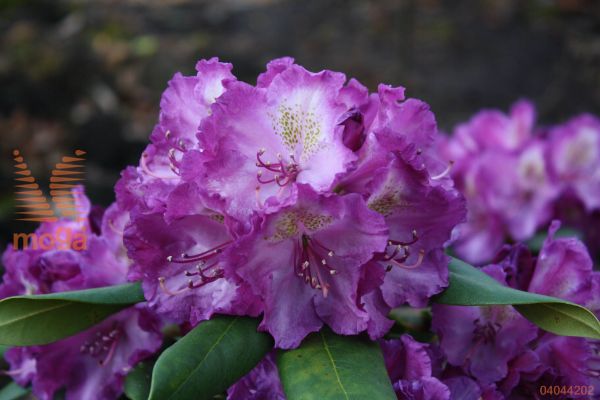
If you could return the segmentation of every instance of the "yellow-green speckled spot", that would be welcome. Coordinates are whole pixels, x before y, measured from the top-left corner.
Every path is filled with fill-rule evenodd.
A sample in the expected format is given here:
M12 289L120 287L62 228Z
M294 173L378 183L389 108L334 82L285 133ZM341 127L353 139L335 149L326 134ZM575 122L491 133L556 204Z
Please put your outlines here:
M266 240L270 240L277 241L296 236L300 233L300 223L305 229L313 232L323 228L328 225L333 221L333 217L327 215L317 214L304 210L296 210L284 213L276 222L275 235L265 237Z
M219 223L223 224L224 222L224 215L217 213L212 213L209 218Z
M284 144L290 153L295 154L298 145L302 145L301 152L301 159L305 159L315 153L319 148L319 143L322 131L321 124L314 112L310 110L304 110L297 103L293 106L289 106L283 102L279 107L275 114L269 114L272 121L272 127L275 134L281 137Z
M388 216L392 214L397 208L401 207L405 207L410 204L402 200L402 197L399 189L394 189L390 187L386 187L382 192L384 192L376 196L368 202L368 206L371 210L375 211L384 216Z
M323 215L315 214L308 212L303 212L300 219L305 228L311 231L316 231L321 229L328 225L333 221L333 217L327 215Z
M298 220L296 212L286 212L279 218L276 224L276 230L274 235L270 237L267 237L264 239L277 241L281 240L298 235Z

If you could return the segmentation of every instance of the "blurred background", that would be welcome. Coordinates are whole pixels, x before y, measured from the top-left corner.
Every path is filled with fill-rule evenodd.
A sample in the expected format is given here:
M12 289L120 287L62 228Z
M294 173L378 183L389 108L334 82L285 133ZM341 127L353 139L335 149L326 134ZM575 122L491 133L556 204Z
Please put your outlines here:
M341 71L374 89L379 82L405 86L409 96L423 99L432 106L441 128L446 131L484 106L505 109L516 99L527 96L537 104L541 124L552 124L579 112L600 113L600 2L580 0L498 0L470 1L410 0L348 1L320 0L225 0L211 1L107 0L85 1L31 0L0 0L0 128L2 189L0 193L0 245L5 246L14 231L31 231L36 225L14 222L12 149L19 148L42 186L47 185L48 174L60 157L78 148L88 151L86 190L94 202L107 206L114 198L112 188L124 166L136 163L157 118L160 94L175 71L193 75L196 60L216 56L233 64L236 77L252 83L269 59L286 55L294 56L299 63L312 70L329 69Z

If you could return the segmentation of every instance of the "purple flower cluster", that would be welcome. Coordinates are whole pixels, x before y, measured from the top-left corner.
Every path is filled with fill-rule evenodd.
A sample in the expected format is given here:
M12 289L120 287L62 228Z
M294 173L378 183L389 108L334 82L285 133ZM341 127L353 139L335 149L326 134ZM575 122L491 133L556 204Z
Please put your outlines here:
M585 231L587 242L592 251L600 250L600 235L590 222L590 217L600 223L600 120L590 115L582 115L574 118L561 125L547 128L535 128L535 108L524 100L513 105L508 115L496 110L481 111L465 123L457 126L452 136L445 139L441 136L438 145L441 153L455 162L452 173L458 189L465 195L468 207L468 223L461 226L459 238L454 246L459 256L473 263L485 263L493 257L507 239L522 241L530 239L538 229L545 227L555 217L574 227Z
M473 400L531 399L544 397L539 387L592 387L596 393L600 386L600 342L576 337L561 337L540 330L510 306L465 307L459 306L434 305L432 327L439 338L439 343L430 344L418 343L407 334L398 339L381 341L387 369L399 400L448 400L452 399ZM593 270L593 264L583 243L573 238L553 238L560 225L555 221L551 226L549 235L538 257L533 257L530 251L522 245L506 246L498 257L498 261L484 267L483 271L504 285L531 292L558 297L584 305L600 316L600 272ZM572 398L569 394L563 396L556 394L553 398Z
M158 350L162 342L160 319L144 306L140 305L126 309L110 317L101 323L83 332L47 345L11 348L4 354L11 367L6 373L22 386L30 384L36 397L43 400L50 399L62 388L66 389L66 399L115 399L122 393L124 378L132 367ZM122 229L129 216L114 204L105 211L97 209L90 213L90 204L80 188L72 193L82 218L75 220L64 220L42 223L36 232L40 236L44 234L59 235L67 229L73 233L72 237L85 237L86 243L85 249L80 249L72 243L66 243L63 248L47 250L31 247L21 250L16 250L9 246L2 257L5 270L0 291L2 297L25 294L40 294L92 288L126 283L129 261L122 243Z
M54 237L70 232L62 248L30 247L20 250L9 247L3 255L4 273L0 297L73 291L140 281L147 302L123 310L88 330L47 345L12 348L6 352L10 376L21 386L31 385L36 397L48 400L65 388L66 399L114 399L122 395L124 378L137 363L156 354L162 343L161 329L166 321L178 324L184 332L217 314L261 317L259 329L273 336L276 349L296 348L306 336L326 325L342 336L366 333L380 344L391 383L399 399L423 400L537 398L540 385L590 386L600 390L600 342L576 337L560 337L540 330L510 306L469 307L432 305L432 329L440 341L421 344L406 334L397 339L381 339L392 328L389 311L400 306L424 307L448 285L448 260L444 247L452 242L457 253L473 263L492 262L481 269L502 284L520 290L557 297L583 305L600 316L600 277L584 244L576 238L555 238L560 220L585 231L588 244L600 246L600 119L585 115L553 128L535 129L534 108L527 102L516 103L508 114L485 110L457 128L450 139L439 135L433 114L425 102L405 97L403 88L381 84L374 94L356 80L333 71L309 72L289 58L274 59L253 85L236 80L231 65L214 59L198 61L195 76L175 75L162 95L160 117L138 166L126 168L116 186L117 201L107 209L93 208L80 187L72 191L81 218L42 224L35 233ZM227 399L285 400L273 351L227 391ZM503 245L507 239L522 243L550 223L549 234L536 258L523 244ZM70 237L85 237L85 247L69 243Z
M132 215L123 237L133 264L129 278L142 280L146 298L156 312L175 322L196 324L214 314L264 315L259 329L270 332L279 348L295 348L305 336L326 324L339 334L354 334L365 331L374 339L383 336L393 323L386 317L390 309L406 303L420 307L447 285L447 261L443 248L453 228L465 218L465 204L447 176L447 167L435 158L433 147L437 132L434 117L426 103L404 97L404 89L382 85L372 94L359 82L334 71L310 72L286 57L270 62L255 86L236 80L230 66L215 59L199 61L196 76L175 75L162 97L160 118L138 167L126 169L116 187L118 203Z

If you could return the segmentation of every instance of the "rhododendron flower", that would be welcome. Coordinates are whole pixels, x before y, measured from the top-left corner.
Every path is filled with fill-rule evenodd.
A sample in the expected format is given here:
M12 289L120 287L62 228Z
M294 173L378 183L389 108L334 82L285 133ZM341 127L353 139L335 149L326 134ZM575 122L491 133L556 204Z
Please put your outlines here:
M380 342L384 357L387 370L393 386L399 400L450 400L450 391L446 385L436 378L432 376L432 361L428 351L428 345L416 342L413 338L408 335L402 335L402 338L391 340L383 340Z
M564 124L551 129L549 137L549 158L552 171L564 192L575 196L582 201L588 211L600 209L600 120L590 115L582 115L572 119Z
M108 224L102 229L105 234L98 231L98 224L90 219L91 206L81 187L76 187L72 192L75 207L80 218L72 219L60 219L55 222L44 222L39 226L31 240L23 244L23 249L15 249L12 245L8 246L2 257L5 271L0 292L4 297L20 294L39 294L81 289L125 282L128 265L120 244L121 254L114 246L113 231ZM40 243L46 236L51 237L54 245ZM95 265L104 265L97 269Z
M483 386L479 384L474 380L468 377L459 375L443 380L443 383L447 386L450 391L450 399L473 400L505 400L505 397L495 389L494 385Z
M433 143L437 134L434 116L424 102L404 98L404 89L380 85L376 94L371 94L356 79L345 84L345 75L329 71L311 73L287 58L272 61L254 86L215 74L221 91L206 114L194 113L197 132L172 166L170 177L147 173L149 163L135 170L146 174L151 185L142 187L125 172L119 191L132 216L124 235L130 257L134 260L130 279L142 279L145 295L153 308L166 317L179 322L190 321L193 325L215 313L242 315L265 314L260 328L273 334L277 348L296 347L307 334L327 324L337 333L354 334L366 330L374 339L383 336L392 324L387 315L392 308L402 304L424 305L429 297L447 286L447 262L442 250L454 226L464 220L464 204L444 170L447 164L435 158ZM162 117L159 126L176 121ZM179 96L190 96L189 91L180 90ZM154 145L160 136L152 135Z
M358 159L354 167L339 178L336 190L341 193L360 192L369 207L384 217L390 233L385 251L377 254L365 268L361 287L363 307L368 311L370 318L368 332L373 339L384 334L391 325L386 316L391 309L406 303L415 306L424 306L430 296L440 292L447 284L447 270L448 258L444 255L443 246L450 238L453 228L465 219L465 206L462 198L447 179L448 166L441 172L442 163L431 154L436 132L435 121L430 111L422 102L412 99L401 102L403 93L381 85L378 96L371 96L371 100L379 108L377 118L364 128L372 131L367 133L364 143L357 153Z
M496 111L483 111L474 116L469 122L458 126L451 138L438 141L439 150L455 162L451 172L459 190L466 196L469 213L467 223L459 228L459 237L454 246L460 256L473 263L488 261L499 251L507 236L517 241L530 239L538 228L549 221L552 216L553 204L559 193L559 189L552 177L547 160L547 143L534 134L533 124L535 120L534 108L530 103L522 101L514 104L508 116Z
M449 362L477 381L481 388L493 385L506 396L521 396L525 398L537 393L541 384L554 385L599 385L599 372L598 341L575 337L561 337L542 331L523 318L511 306L465 307L434 305L433 310L433 328L440 337L441 348ZM508 282L514 288L558 297L587 306L598 315L600 311L598 285L600 273L593 271L592 262L585 247L579 240L572 238L553 238L560 225L554 221L537 260L533 259L522 246L514 246L499 263L483 267L484 271L504 284Z
M144 307L133 307L115 314L101 323L85 331L53 343L41 346L17 347L10 349L5 353L5 357L11 366L11 370L6 373L22 386L32 383L33 392L40 400L49 400L54 398L54 394L62 388L66 388L66 400L97 399L116 399L122 392L125 377L137 363L157 351L162 341L158 320Z
M197 76L184 76L178 73L173 77L161 98L159 122L154 129L150 138L151 142L143 153L138 168L130 167L123 171L121 180L116 185L117 200L121 206L128 209L137 206L146 211L160 210L165 206L163 201L171 190L180 182L183 155L189 150L198 149L198 140L196 136L200 120L210 114L210 105L224 92L223 81L236 79L231 73L232 65L227 63L220 63L216 57L209 60L201 60L196 64Z
M280 379L277 367L275 361L275 357L274 353L270 353L251 371L228 389L227 394L227 400L284 400L286 399Z
M231 276L225 276L226 262L224 261L236 239L235 228L231 227L232 222L220 214L208 208L201 208L202 200L198 195L198 188L193 184L186 183L175 188L167 201L167 215L173 215L172 221L167 222L160 213L146 214L134 212L125 234L125 243L134 262L129 279L142 279L143 287L149 306L169 320L180 323L189 322L194 326L200 321L209 319L215 312L240 315L257 315L260 311L260 304L248 289L244 289L238 279L234 281ZM186 216L186 204L195 204L196 209ZM181 216L174 215L180 212Z
M121 394L125 376L138 362L154 353L161 346L160 320L149 311L143 304L122 311L108 318L100 324L73 336L44 346L16 347L8 350L5 356L11 367L7 373L21 385L32 384L34 394L41 399L52 399L58 390L66 388L66 399L113 399ZM100 224L93 220L98 215L91 215L89 202L80 189L75 189L73 193L81 218L73 221L65 219L54 222L44 222L36 232L53 232L65 225L86 234L87 248L75 250L72 246L62 249L40 250L28 249L17 251L9 247L3 257L5 272L0 290L3 295L38 294L84 289L126 283L129 262L122 244L122 228L128 217L117 205L110 206Z
M267 87L255 87L242 82L226 82L226 91L216 102L209 117L202 121L198 137L202 148L199 159L205 168L204 175L199 178L210 193L222 197L225 202L225 211L234 218L243 219L257 211L270 213L295 202L297 194L296 184L307 184L320 194L331 190L336 175L345 171L355 156L342 142L342 128L338 123L346 109L337 98L346 78L343 74L327 71L312 73L297 65L292 64L273 76Z
M424 171L415 170L399 156L395 156L385 168L378 171L369 183L370 192L367 201L368 207L383 216L389 229L389 236L386 250L373 261L388 271L381 289L385 300L392 307L397 307L407 302L416 307L424 306L430 296L440 292L447 284L447 258L443 252L443 244L450 239L451 230L465 217L464 203L456 191L431 185L428 174Z
M362 266L377 252L382 252L386 244L387 230L382 217L369 209L359 195L335 196L320 196L306 185L298 185L298 203L267 216L260 227L239 241L231 255L231 263L237 265L236 271L264 301L264 318L260 327L273 335L277 346L283 348L296 347L308 333L320 329L325 321L336 333L355 334L366 329L368 315L357 306L357 288Z
M457 306L433 305L433 312L434 316L432 328L440 337L440 344L450 364L460 366L471 375L483 383L487 384L499 381L508 374L508 362L521 353L526 345L537 337L538 329L510 306L463 307ZM501 266L495 265L484 267L484 271L502 283L505 283L505 274Z

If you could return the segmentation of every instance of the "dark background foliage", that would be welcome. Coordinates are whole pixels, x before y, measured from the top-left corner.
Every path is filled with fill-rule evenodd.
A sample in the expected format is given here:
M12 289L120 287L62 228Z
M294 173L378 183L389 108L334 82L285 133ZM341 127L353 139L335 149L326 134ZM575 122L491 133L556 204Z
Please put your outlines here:
M441 128L446 131L484 106L506 109L513 101L524 96L536 102L542 124L552 124L581 111L600 113L600 2L580 0L501 0L469 1L414 0L348 1L322 0L287 1L283 0L151 1L133 0L111 1L3 0L0 4L0 126L2 189L0 196L1 245L11 239L13 231L35 228L14 222L12 148L20 148L42 185L60 156L80 147L88 152L86 185L88 193L96 203L107 205L113 200L112 188L122 168L137 161L157 117L160 94L175 71L192 74L197 59L217 56L234 64L234 74L251 83L269 59L289 54L308 69L334 69L355 77L374 90L379 81L407 87L407 95L428 101L436 114Z

